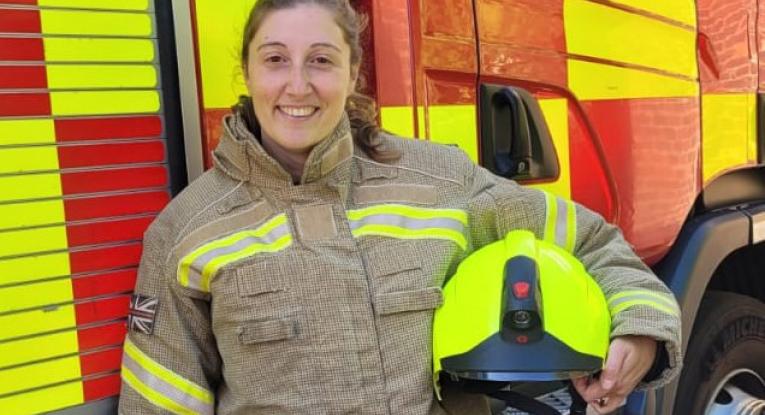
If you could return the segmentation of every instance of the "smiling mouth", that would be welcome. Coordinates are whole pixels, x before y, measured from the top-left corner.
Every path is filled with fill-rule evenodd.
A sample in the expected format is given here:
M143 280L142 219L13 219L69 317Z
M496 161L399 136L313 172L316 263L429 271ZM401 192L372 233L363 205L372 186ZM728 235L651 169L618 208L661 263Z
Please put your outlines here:
M309 118L317 112L318 112L318 107L312 106L277 106L277 109L283 114L292 118L301 119L305 119Z

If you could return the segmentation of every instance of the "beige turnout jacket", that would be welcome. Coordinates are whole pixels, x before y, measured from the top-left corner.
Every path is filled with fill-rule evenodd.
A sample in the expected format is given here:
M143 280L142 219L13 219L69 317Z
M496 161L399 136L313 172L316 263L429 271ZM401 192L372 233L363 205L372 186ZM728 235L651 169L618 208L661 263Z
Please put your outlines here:
M617 229L583 207L497 177L472 163L458 148L385 136L384 145L399 148L404 156L389 164L377 163L354 147L347 119L310 153L300 185L293 184L290 175L264 151L238 116L229 116L224 123L224 134L214 157L216 165L174 199L147 231L137 286L132 303L122 371L121 413L282 414L390 414L432 415L448 413L434 397L431 370L431 324L434 311L442 303L441 284L467 254L521 227L572 250L602 287L612 313L612 335L649 335L665 343L670 361L655 386L675 375L681 363L678 306L667 289L635 256Z

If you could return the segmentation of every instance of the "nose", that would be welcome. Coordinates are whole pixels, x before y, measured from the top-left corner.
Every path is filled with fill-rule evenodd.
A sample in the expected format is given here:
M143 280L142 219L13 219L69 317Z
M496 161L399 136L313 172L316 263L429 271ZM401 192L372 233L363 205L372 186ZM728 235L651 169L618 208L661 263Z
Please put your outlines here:
M306 69L303 65L293 65L290 71L289 81L287 85L286 92L291 95L300 96L304 96L310 94L312 89L308 73Z

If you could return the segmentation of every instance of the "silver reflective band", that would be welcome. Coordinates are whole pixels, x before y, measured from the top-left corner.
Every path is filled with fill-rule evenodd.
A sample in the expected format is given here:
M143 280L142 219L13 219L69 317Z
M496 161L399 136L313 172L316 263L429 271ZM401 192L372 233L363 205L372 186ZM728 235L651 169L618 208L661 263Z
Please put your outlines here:
M189 268L189 287L198 289L202 289L202 276L204 268L215 258L241 251L253 245L263 245L272 244L289 233L289 225L285 223L278 226L262 237L257 237L249 236L241 239L230 245L213 249L203 254L196 258Z
M392 214L373 214L357 220L350 220L351 230L355 230L366 225L381 225L394 226L407 229L418 230L438 228L439 229L447 229L464 234L465 225L458 220L447 218L419 219L415 219L400 215Z
M135 361L131 357L128 353L123 353L123 366L133 373L138 380L148 387L181 406L185 407L199 414L213 415L214 411L213 405L205 403L194 397L179 390L172 385L146 371ZM142 392L135 390L140 394Z
M654 308L675 316L679 316L679 310L675 302L658 293L650 294L642 294L637 293L627 295L608 301L608 306L614 315L614 310L619 310L621 305L627 303L637 303L633 305L642 305Z
M557 213L555 227L555 243L560 247L568 250L567 243L567 235L568 203L560 197L556 197Z

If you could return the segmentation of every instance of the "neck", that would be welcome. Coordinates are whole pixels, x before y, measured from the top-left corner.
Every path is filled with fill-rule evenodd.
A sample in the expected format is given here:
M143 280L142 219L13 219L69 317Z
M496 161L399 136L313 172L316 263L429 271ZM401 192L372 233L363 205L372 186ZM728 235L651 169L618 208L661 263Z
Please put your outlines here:
M294 183L299 183L303 173L304 166L309 154L310 150L303 153L298 153L287 150L280 146L263 133L262 141L262 145L266 152L274 158L291 176Z

